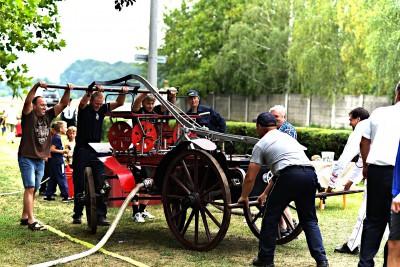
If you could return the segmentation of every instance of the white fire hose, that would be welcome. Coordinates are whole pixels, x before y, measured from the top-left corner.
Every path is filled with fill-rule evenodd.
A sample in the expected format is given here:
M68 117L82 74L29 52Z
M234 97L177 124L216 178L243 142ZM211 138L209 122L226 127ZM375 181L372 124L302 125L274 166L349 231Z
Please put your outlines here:
M33 267L40 267L51 266L59 264L64 263L83 258L92 254L96 252L103 247L110 237L114 231L128 205L139 191L144 185L143 183L139 183L131 192L125 200L122 205L116 217L112 223L110 227L104 236L96 246L87 251L77 254L66 257L51 261L41 263L29 266ZM122 257L118 257L118 258L126 261L134 265L141 267L149 267L142 263L133 260L129 258Z
M21 191L17 191L5 193L1 193L0 196L3 196L16 194L24 192L24 190L19 190ZM41 181L40 185L46 182L51 178L49 177L45 178L47 179Z

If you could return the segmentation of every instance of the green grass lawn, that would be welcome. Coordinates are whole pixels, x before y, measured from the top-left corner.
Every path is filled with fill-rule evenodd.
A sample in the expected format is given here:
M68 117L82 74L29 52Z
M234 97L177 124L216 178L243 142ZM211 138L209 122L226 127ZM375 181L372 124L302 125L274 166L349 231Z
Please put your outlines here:
M258 241L253 235L241 216L233 215L229 229L224 239L216 249L208 252L196 252L185 249L175 239L169 230L165 220L162 205L153 205L147 209L156 216L155 220L140 224L134 224L131 220L131 209L126 210L122 219L111 237L104 247L108 251L122 255L151 266L251 266L251 260L257 255L258 247ZM19 225L22 208L22 193L0 196L0 252L1 266L24 266L52 260L82 252L89 249L83 245L73 242L50 231L38 232L31 232L24 226ZM344 243L350 234L355 223L358 209L361 203L362 194L347 195L347 210L342 210L342 196L331 197L327 201L325 210L317 212L324 243L331 266L357 266L358 256L333 253L334 248ZM35 212L37 219L77 239L95 245L106 232L108 228L99 228L97 235L90 235L85 221L82 225L71 225L73 203L62 203L59 196L55 202L45 202L42 197L37 196L35 203ZM17 162L17 152L18 144L7 144L4 137L0 137L0 194L23 190ZM277 246L275 260L276 266L315 266L315 262L309 254L303 232L297 239L285 245ZM128 266L129 264L106 254L98 252L91 256L65 264L65 266ZM118 211L117 207L109 207L109 220L114 219ZM383 243L376 259L377 266L383 263ZM318 207L318 199L315 206Z

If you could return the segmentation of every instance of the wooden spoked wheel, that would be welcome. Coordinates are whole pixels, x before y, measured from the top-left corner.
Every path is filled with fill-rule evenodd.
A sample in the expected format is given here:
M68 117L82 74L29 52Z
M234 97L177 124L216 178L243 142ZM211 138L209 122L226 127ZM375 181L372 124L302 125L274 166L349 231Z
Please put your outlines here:
M92 234L95 234L97 230L97 221L96 202L96 198L95 187L94 183L92 170L90 167L86 167L85 170L84 176L85 182L85 195L86 199L85 203L87 222Z
M228 183L224 172L216 160L209 154L201 150L184 150L177 155L169 164L166 170L163 182L162 197L162 201L167 222L170 229L179 242L189 249L200 251L207 251L212 249L218 245L224 237L228 229L231 216L231 211L229 207L231 199ZM219 209L215 208L217 205Z
M157 139L157 133L155 128L152 123L151 123L147 121L141 121L140 124L144 131L144 136L138 124L135 125L132 131L132 142L133 144L139 152L143 150L143 152L148 152L154 147L154 143Z
M297 237L302 231L302 229L299 223L296 207L291 204L290 203L288 207L291 214L290 216L286 210L282 215L283 220L286 222L287 228L287 233L282 233L278 225L277 230L277 245L285 244L291 241ZM258 238L260 237L260 231L263 217L264 207L258 206L260 205L253 206L249 208L245 204L244 211L244 215L246 219L248 225L253 234Z
M132 142L131 140L132 136L132 130L131 126L127 123L123 121L119 121L114 123L113 123L109 130L108 137L111 146L117 151L123 151L128 149Z

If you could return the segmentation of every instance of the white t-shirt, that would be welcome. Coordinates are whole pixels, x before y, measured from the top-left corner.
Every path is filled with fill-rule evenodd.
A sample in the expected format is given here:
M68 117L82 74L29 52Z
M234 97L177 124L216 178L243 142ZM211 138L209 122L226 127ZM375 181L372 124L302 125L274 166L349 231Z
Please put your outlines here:
M250 161L262 165L266 165L268 169L270 169L273 175L279 175L280 170L293 165L308 166L312 166L310 161L304 152L304 147L295 139L289 135L278 130L271 130L260 139L254 147L252 155Z
M4 114L4 118L6 118L5 123L8 124L16 125L18 122L18 113L14 106L13 108L11 106L7 108Z
M385 166L390 165L394 167L400 138L400 101L397 104L385 107L380 107L374 110L369 118L369 122L366 127L363 136L371 140L371 147L367 159L367 163L377 165Z
M62 111L65 119L73 119L75 114L74 115L75 111L75 108L70 106L68 106Z
M342 153L337 162L334 163L332 173L338 177L332 176L329 182L329 187L336 188L338 181L339 181L348 165L352 160L352 159L360 153L360 144L363 134L366 130L367 125L369 124L369 120L368 119L358 122L353 132L350 134L346 144ZM360 156L356 165L360 168L355 168L353 172L349 178L349 180L356 184L360 182L362 178L362 168L363 164Z

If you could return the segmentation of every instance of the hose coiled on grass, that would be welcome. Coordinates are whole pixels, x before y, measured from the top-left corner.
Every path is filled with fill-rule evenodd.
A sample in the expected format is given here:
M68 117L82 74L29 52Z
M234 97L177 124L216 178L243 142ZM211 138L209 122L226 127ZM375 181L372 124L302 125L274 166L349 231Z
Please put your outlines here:
M24 192L24 190L19 190L21 191L17 191L5 193L1 193L0 196L0 197L3 196L16 194ZM49 177L48 177L44 180L42 180L40 184L42 184L46 182L51 178Z
M96 252L101 249L108 240L114 231L128 205L139 191L144 185L143 183L139 183L131 192L125 200L120 208L116 217L112 223L110 227L104 236L97 245L90 249L84 252L66 257L51 261L41 263L29 266L33 267L41 267L57 265L57 264L64 263L83 258L92 254ZM116 257L126 261L139 267L149 267L144 264L125 257Z

